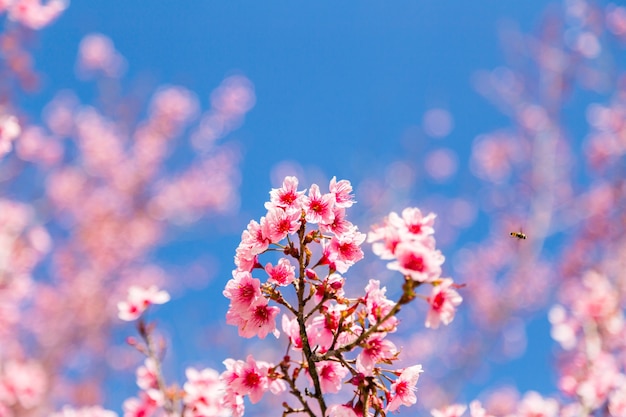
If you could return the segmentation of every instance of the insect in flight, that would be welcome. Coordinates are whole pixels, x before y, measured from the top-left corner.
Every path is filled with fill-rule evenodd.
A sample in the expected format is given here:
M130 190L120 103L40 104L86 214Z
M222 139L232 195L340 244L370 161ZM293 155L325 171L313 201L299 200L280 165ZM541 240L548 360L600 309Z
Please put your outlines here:
M522 239L527 239L527 235L523 233L521 231L519 232L510 232L510 236L521 240Z

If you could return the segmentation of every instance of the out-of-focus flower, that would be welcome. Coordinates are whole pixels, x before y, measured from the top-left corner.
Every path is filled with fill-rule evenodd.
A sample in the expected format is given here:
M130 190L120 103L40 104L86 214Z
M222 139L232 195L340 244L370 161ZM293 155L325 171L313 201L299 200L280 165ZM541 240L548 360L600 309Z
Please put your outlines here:
M129 288L127 301L122 301L118 303L118 317L125 321L132 321L136 319L152 304L163 304L170 300L169 294L163 290L159 290L156 286L152 286L146 289L138 286L132 286Z

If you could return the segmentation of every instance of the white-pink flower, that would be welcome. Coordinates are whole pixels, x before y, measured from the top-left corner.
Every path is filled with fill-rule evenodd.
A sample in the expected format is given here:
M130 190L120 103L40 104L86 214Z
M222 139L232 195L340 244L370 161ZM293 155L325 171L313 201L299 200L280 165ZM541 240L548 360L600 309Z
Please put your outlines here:
M324 361L316 363L316 369L320 380L321 388L323 393L336 393L341 390L342 380L348 373L348 369L341 365L340 363L332 361Z
M441 272L441 268L444 258L438 250L433 249L427 241L423 240L417 240L413 241L402 241L396 247L395 251L396 261L388 264L388 268L392 270L397 270L405 275L409 276L414 280L420 282L431 282L439 278Z
M283 209L288 213L298 213L301 211L304 191L297 191L298 179L293 176L287 176L283 181L282 187L278 189L272 189L270 193L270 202L266 203L265 207L269 210L274 207L279 207Z
M453 284L453 280L449 278L441 279L440 285L434 285L430 296L427 299L430 307L426 319L425 326L429 328L438 328L440 323L447 325L454 319L456 308L462 301L462 297L451 287Z
M294 281L295 277L295 267L285 258L281 258L276 266L274 266L270 263L266 264L265 269L269 276L268 282L282 286L285 286L290 284Z
M127 301L122 301L118 303L118 316L121 320L128 321L132 321L138 318L151 304L164 304L170 300L170 296L166 291L157 289L159 288L153 285L146 289L139 286L132 286L129 288Z
M386 335L385 333L377 333L368 338L362 351L357 357L356 366L359 371L366 375L371 375L374 368L377 363L393 359L398 353L396 346L390 341L384 339Z
M350 207L354 204L353 195L351 195L352 189L351 183L347 180L343 180L337 181L335 176L330 181L329 187L329 191L335 196L335 203L336 207L342 208L346 208Z
M306 213L306 221L315 224L320 223L329 224L333 222L334 218L334 212L333 210L335 202L335 196L330 193L322 195L317 184L313 184L309 190L309 194L303 198L303 206Z
M422 365L414 365L403 370L397 380L392 383L390 388L393 393L390 401L387 406L387 411L396 411L401 405L410 406L416 403L417 399L415 394L416 386L419 376L423 372Z

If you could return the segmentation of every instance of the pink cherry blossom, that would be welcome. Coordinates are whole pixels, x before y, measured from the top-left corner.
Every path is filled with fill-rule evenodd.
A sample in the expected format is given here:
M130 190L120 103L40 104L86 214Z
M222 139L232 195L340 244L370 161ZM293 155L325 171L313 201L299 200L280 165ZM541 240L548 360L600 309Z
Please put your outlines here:
M462 301L462 297L451 287L453 284L453 280L449 278L443 278L438 285L433 286L431 293L427 300L429 304L429 310L427 316L425 325L429 328L438 328L439 324L442 323L447 326L454 318L456 307L460 305Z
M370 280L368 284L365 288L366 294L365 298L369 322L373 325L377 323L385 317L393 307L395 303L385 297L386 287L380 288L380 282L377 280ZM394 332L399 322L398 318L394 316L390 316L382 325L381 329L387 332Z
M233 271L233 279L229 280L222 294L231 301L230 309L235 311L244 316L250 312L252 306L264 301L260 289L260 280L256 278L253 278L249 272L237 271Z
M349 194L352 192L352 187L351 183L347 180L343 180L337 181L335 176L330 180L329 190L335 197L335 203L336 207L341 208L346 208L350 207L354 204L353 195Z
M333 262L337 271L344 274L350 267L363 258L363 252L359 246L364 242L366 235L362 233L361 234L355 226L353 229L339 236L334 236L331 240L328 246L328 256L329 261Z
M393 392L390 402L387 406L387 410L394 411L398 409L401 405L410 406L416 403L417 399L415 394L416 386L419 376L423 371L421 365L414 365L403 370L398 379L393 382L390 387Z
M240 362L235 366L237 370L237 376L231 382L233 388L238 394L243 396L248 395L253 404L258 402L269 387L269 381L267 376L267 372L269 367L267 363L255 360L252 355L248 355L246 362Z
M306 221L315 224L319 223L328 224L332 223L334 219L334 214L333 210L335 199L334 194L321 194L319 188L315 183L310 187L308 196L303 196L303 205L306 215Z
M280 208L270 208L266 216L261 221L261 226L263 231L263 235L272 243L277 243L281 241L286 237L298 231L300 227L300 212L294 212L290 213Z
M376 364L394 358L398 353L396 346L390 341L384 339L386 334L382 333L378 333L369 337L366 342L361 353L357 357L356 368L365 375L370 375Z
M279 334L276 328L276 317L281 310L277 307L268 305L266 299L261 299L259 302L251 307L249 312L246 316L242 316L242 321L238 324L239 328L239 335L246 338L257 336L262 339L265 338L270 332L277 338Z
M291 176L286 176L280 189L272 189L270 192L270 202L265 205L268 210L274 207L280 207L290 214L294 213L294 212L299 214L302 208L304 191L297 191L298 183L298 178Z
M170 296L166 291L160 290L155 286L144 288L134 285L129 288L127 301L122 301L118 303L118 317L125 321L132 321L138 318L151 304L164 304L170 300Z
M158 388L157 376L158 374L158 364L154 358L147 358L144 362L144 366L138 367L136 373L137 384L141 389L145 390L153 388Z
M420 282L431 282L439 278L441 271L441 265L445 258L437 251L426 245L424 241L419 240L408 242L402 241L396 246L395 255L398 260L387 265L390 270L397 270L404 274L409 276L414 280Z
M14 21L20 22L21 24L34 30L38 30L48 25L60 15L68 5L68 1L60 0L49 0L44 3L40 0L15 0L9 9L9 18Z
M324 393L337 393L341 390L342 384L342 379L347 375L349 371L339 363L334 361L324 361L316 363L317 372L320 378L321 388Z
M222 399L225 392L224 383L220 380L220 376L215 370L207 368L200 371L193 368L187 368L186 373L187 380L183 387L185 394L184 402L185 404L185 417L216 416L222 416L227 414L227 410L223 404Z
M281 258L278 263L274 268L271 263L266 264L265 269L269 276L268 282L282 286L285 286L291 284L295 278L295 267L285 258Z
M35 361L25 362L19 362L12 360L5 363L0 376L0 386L5 392L8 397L8 404L17 404L26 409L31 409L37 406L41 402L48 387L48 378L41 364Z

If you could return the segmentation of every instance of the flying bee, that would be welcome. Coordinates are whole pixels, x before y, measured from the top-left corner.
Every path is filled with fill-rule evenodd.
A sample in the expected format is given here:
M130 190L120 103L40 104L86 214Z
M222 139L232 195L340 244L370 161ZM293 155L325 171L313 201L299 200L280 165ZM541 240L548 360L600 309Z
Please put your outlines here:
M527 239L527 235L521 232L521 231L519 232L510 232L510 236L521 240L524 239L524 240Z

